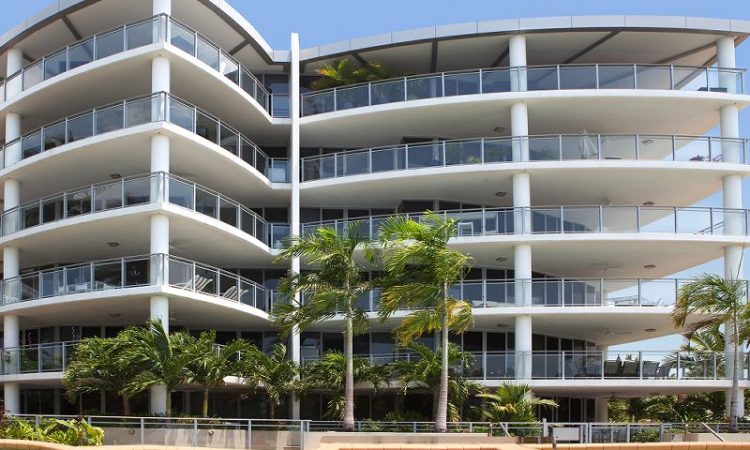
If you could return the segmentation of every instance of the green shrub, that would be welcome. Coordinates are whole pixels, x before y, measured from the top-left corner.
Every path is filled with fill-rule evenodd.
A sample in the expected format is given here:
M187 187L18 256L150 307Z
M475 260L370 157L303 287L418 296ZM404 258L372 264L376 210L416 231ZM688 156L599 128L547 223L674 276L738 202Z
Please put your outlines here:
M81 418L67 420L52 418L41 420L38 425L26 419L10 416L5 416L0 424L0 437L6 439L30 440L55 443L74 446L97 446L103 444L104 436L104 431L100 428L91 425Z
M633 434L631 437L631 442L647 443L648 442L660 442L660 435L659 430L655 429L645 429Z

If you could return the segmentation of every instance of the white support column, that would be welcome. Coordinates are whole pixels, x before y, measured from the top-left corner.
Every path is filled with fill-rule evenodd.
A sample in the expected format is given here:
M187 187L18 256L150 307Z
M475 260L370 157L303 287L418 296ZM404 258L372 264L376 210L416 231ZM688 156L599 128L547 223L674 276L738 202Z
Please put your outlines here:
M15 74L23 68L24 61L23 50L18 47L13 47L7 51L6 56L7 60L6 65L6 77L9 77ZM16 80L12 83L6 85L6 95L8 99L19 94L22 90L22 84L21 80Z
M152 93L165 92L170 92L171 88L171 67L170 62L165 56L155 56L152 61Z
M739 142L734 140L740 137L738 109L736 105L727 105L720 108L720 121L721 137L725 139L722 143L722 157L725 162L742 162ZM743 259L744 247L737 245L731 245L724 248L724 277L730 279L743 279ZM737 175L726 175L723 180L723 208L742 209L743 205L741 176ZM736 68L734 39L728 36L720 38L717 42L717 64L719 68ZM725 211L724 224L724 234L745 234L743 214ZM731 324L725 324L725 340L726 362L725 370L727 377L731 378L734 371L734 344L731 340ZM721 86L733 92L733 86L736 86L734 73L729 72L719 74ZM735 402L738 416L744 416L744 393L741 389L740 396ZM726 408L728 413L731 406L731 390L726 394Z
M528 118L528 109L526 104L522 102L518 102L511 105L511 131L513 139L512 147L513 155L513 161L529 161L529 150L528 137L529 133Z
M8 280L18 277L20 270L20 255L18 247L8 246L3 247L3 279ZM4 184L4 203L3 208L6 212L18 207L20 203L20 183L14 179L7 179ZM7 301L14 301L10 298L15 296L17 301L20 297L20 283L16 279L15 281L6 283L6 288L3 293ZM3 226L6 231L12 231L17 230L18 221L20 217L16 210L16 214L6 215ZM6 339L6 347L8 342Z
M4 153L4 164L6 167L20 161L22 156L21 149L21 141L16 141L21 135L21 118L19 114L10 112L6 114L5 123L5 141L7 144Z
M153 0L153 15L157 15L162 14L171 15L171 8L172 4L171 0Z
M515 316L515 343L516 379L521 380L530 380L532 371L531 369L532 351L532 317L529 315Z
M511 68L511 91L526 91L527 87L527 79L526 68L527 64L526 43L525 35L518 34L511 37L509 41L509 65Z
M10 314L4 316L4 325L3 329L4 337L4 347L7 349L16 349L16 351L11 351L9 364L11 368L19 363L19 356L17 350L19 346L19 337L20 333L19 316ZM4 406L7 413L12 414L17 414L21 413L20 404L20 386L18 382L6 382L4 385Z
M300 200L300 126L299 122L300 114L299 94L300 78L300 58L299 37L297 33L292 33L290 49L291 54L290 69L290 109L291 125L289 153L291 189L290 212L290 235L301 235L301 228L300 213L301 209ZM300 343L300 334L296 328L290 336L290 358L297 363L301 363ZM300 401L297 395L291 395L290 417L295 420L300 418ZM300 273L300 258L294 258L291 262L291 272ZM299 293L295 300L300 301Z
M595 422L600 423L605 423L609 422L608 407L609 398L605 397L595 398Z

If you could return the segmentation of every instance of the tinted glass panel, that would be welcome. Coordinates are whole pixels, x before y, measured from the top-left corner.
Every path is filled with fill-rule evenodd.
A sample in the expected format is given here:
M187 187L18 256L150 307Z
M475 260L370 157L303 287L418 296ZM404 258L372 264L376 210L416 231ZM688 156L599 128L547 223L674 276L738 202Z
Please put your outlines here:
M120 29L105 35L96 37L96 58L99 59L122 52L124 47L124 33L122 29Z
M66 71L67 69L67 53L65 49L61 51L45 58L44 63L44 72L45 80L56 76Z
M68 120L67 133L68 142L72 142L81 139L91 137L93 133L93 115L91 112L84 114Z
M153 43L154 26L159 22L153 21L148 21L148 22L132 25L127 28L127 48L131 49L147 45Z
M123 128L123 105L116 105L105 109L95 111L96 130L96 134L105 133L111 131L118 130Z
M170 22L171 30L171 44L191 55L195 55L195 34L189 31L173 21Z
M72 46L68 49L69 69L73 69L91 62L94 60L94 43L92 38L88 40Z
M60 122L60 123L46 127L43 132L44 136L44 151L49 150L62 145L65 144L65 122Z

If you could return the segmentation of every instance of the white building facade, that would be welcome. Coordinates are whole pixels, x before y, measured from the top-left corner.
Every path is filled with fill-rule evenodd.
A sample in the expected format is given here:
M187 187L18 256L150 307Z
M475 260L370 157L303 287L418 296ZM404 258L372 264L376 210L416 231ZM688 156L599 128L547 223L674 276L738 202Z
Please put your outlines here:
M243 337L268 350L279 338L269 319L276 285L287 270L304 270L299 261L273 263L284 238L327 224L339 227L358 219L374 236L383 217L433 210L458 220L459 234L451 244L474 257L476 265L455 292L475 306L474 328L450 339L476 357L466 376L491 387L507 381L525 382L562 405L548 418L560 421L606 420L608 398L729 390L732 353L610 352L609 346L675 334L670 313L686 270L723 257L726 277L743 279L742 260L750 219L742 199L741 180L750 173L747 143L740 131L738 112L750 103L742 69L735 68L735 48L750 34L750 22L683 17L610 16L499 20L401 31L300 50L298 36L291 35L289 50L275 50L228 4L211 0L72 0L57 2L0 37L0 70L4 71L0 109L5 137L0 178L3 185L2 248L3 385L5 408L12 413L121 413L118 397L107 393L85 396L72 404L62 394L61 373L81 337L113 335L127 326L158 317L173 330L217 330L221 342ZM319 67L344 59L357 66L379 63L394 75L386 80L313 91ZM289 339L290 356L301 363L342 347L341 323L333 318ZM376 396L364 389L357 396L357 417L378 418L397 408L430 413L429 395L414 394L406 403L388 388ZM399 318L394 317L355 339L355 352L381 363L406 356L390 335ZM264 417L265 406L231 385L212 395L211 413L227 417ZM319 419L326 405L322 394L288 402L288 418ZM166 410L166 391L158 387L134 399L134 412L161 414ZM200 393L188 386L171 395L177 412L198 412ZM741 387L748 387L748 360L742 356ZM721 193L720 207L696 206ZM375 311L376 293L362 299L362 306ZM435 346L434 335L422 340Z

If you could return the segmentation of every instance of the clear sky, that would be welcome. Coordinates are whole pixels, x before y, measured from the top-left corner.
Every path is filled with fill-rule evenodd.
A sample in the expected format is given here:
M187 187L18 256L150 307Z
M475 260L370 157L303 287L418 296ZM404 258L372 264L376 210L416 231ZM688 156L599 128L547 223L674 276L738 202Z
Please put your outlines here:
M302 48L359 37L406 29L465 22L525 17L537 17L567 15L640 14L712 17L750 20L750 0L523 0L519 1L497 0L382 0L372 2L333 0L305 1L271 0L227 0L253 24L274 49L288 49L290 32L299 32ZM53 0L3 0L3 12L0 16L0 32L4 32L51 3ZM676 337L626 345L621 348L663 350L674 347L679 341ZM750 40L737 48L737 67L750 68ZM721 274L722 265L719 260L680 275L690 276L706 271L716 271ZM750 110L741 113L741 131L743 137L750 137ZM700 202L701 206L721 206L721 196L716 194ZM750 181L744 183L745 208L750 204ZM745 276L747 277L750 264L746 264ZM746 74L745 83L750 83L750 78ZM716 129L711 134L719 134Z

